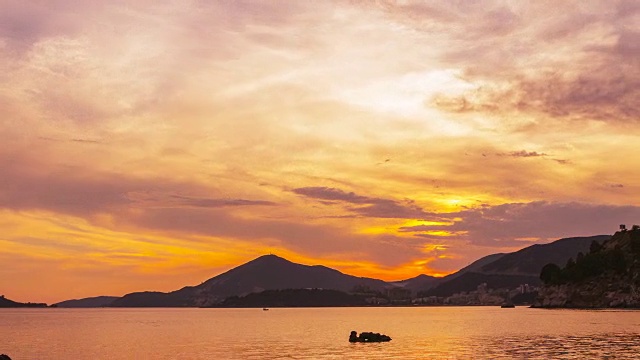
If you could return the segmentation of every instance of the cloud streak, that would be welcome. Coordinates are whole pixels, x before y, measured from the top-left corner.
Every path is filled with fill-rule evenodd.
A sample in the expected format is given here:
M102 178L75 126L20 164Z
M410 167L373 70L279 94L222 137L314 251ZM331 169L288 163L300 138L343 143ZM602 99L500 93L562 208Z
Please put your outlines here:
M526 203L510 203L493 206L485 206L445 215L452 221L451 225L420 226L402 227L401 231L416 233L418 235L425 231L433 231L466 232L461 238L472 244L483 246L498 246L502 244L506 246L518 246L525 239L525 243L534 239L545 242L563 237L580 236L586 236L596 234L609 234L615 232L617 223L630 223L637 222L640 217L640 206L630 206L603 205L583 203L554 203L543 201Z
M507 154L501 153L497 155L501 156L520 157L524 158L535 157L540 157L547 156L547 154L543 153L539 153L535 151L531 151L522 150L518 151L513 151Z
M325 187L306 187L302 188L293 189L294 193L313 199L320 200L329 205L337 203L345 203L359 205L357 206L347 206L347 210L359 216L377 218L394 218L417 219L434 216L434 214L425 212L411 200L406 200L401 202L389 199L370 197L358 195L352 192L346 192L340 189Z

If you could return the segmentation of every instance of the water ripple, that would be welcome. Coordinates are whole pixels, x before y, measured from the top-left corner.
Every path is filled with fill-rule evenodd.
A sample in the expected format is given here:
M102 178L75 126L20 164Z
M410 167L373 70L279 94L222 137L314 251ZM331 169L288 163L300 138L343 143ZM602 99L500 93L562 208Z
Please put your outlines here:
M198 360L213 359L236 360L293 359L307 360L312 359L542 359L637 359L640 352L640 312L576 311L546 311L534 309L515 309L508 311L490 308L351 308L347 309L275 309L267 314L251 309L62 309L37 310L29 309L0 310L0 353L7 353L15 359L151 359L158 360L171 359ZM375 344L349 343L347 338L351 330L384 332L393 338L392 342Z

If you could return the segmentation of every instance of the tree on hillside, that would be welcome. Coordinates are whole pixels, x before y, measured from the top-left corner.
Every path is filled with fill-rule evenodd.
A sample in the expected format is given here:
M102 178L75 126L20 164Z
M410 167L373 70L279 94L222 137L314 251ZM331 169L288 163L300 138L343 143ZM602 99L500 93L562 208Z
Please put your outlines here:
M591 244L590 247L590 253L596 253L600 251L602 249L603 245L598 242L594 240Z
M609 257L609 263L611 268L617 273L622 274L626 272L627 268L627 263L625 258L624 253L620 248L617 247L611 251Z
M576 263L573 258L569 258L565 266L565 269L570 269L576 266Z
M636 254L640 254L640 231L635 231L631 232L630 237L631 242L630 243L632 252Z
M553 263L549 263L543 267L541 271L540 278L544 284L557 284L561 282L562 278L562 271L559 266Z

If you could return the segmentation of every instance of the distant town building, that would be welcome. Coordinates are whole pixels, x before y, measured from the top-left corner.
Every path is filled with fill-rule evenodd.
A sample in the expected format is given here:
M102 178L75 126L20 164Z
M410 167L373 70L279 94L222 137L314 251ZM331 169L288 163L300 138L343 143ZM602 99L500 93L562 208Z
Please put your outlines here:
M400 288L392 288L387 290L386 294L391 302L409 302L411 298L411 290Z
M626 231L626 224L620 224L620 230L622 231Z
M487 292L487 283L481 283L481 284L477 286L477 292L480 294L486 294Z
M517 289L519 293L524 294L532 292L532 287L528 284L520 284Z

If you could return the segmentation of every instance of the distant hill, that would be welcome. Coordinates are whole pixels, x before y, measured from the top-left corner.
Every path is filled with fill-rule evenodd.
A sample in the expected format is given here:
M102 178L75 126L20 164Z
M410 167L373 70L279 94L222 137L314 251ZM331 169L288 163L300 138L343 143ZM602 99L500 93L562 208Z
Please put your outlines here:
M224 273L212 278L197 286L184 288L170 293L148 292L128 294L121 298L114 301L110 306L209 306L219 303L229 296L240 296L255 292L260 292L266 290L316 288L349 291L356 287L364 287L374 290L380 290L393 286L381 280L347 275L336 270L320 265L311 266L294 263L274 255L265 255L230 270Z
M469 265L461 269L455 273L448 275L442 278L443 282L450 281L467 273L472 272L482 272L482 267L493 262L498 260L507 254L501 253L494 254L488 255L475 261Z
M241 297L233 296L226 299L216 307L256 307L260 308L285 307L327 307L350 306L364 306L368 305L363 295L355 295L336 290L320 289L286 289L284 290L268 290L258 293L251 293Z
M594 240L601 243L612 237L608 235L597 235L599 236L565 238L546 244L535 244L515 252L507 254L492 262L481 267L479 272L497 274L511 274L532 275L538 277L543 266L549 263L553 263L557 265L564 265L570 257L575 257L580 252L588 252L590 245Z
M114 300L107 306L112 307L194 307L195 306L193 295L191 291L192 287L184 288L183 289L168 293L151 291L138 292L127 294L120 298Z
M407 279L406 280L390 282L390 284L399 287L409 290L414 294L419 291L424 290L431 288L441 282L442 278L425 275L421 274L413 278Z
M442 277L434 277L422 274L416 277L400 281L390 282L390 284L410 290L415 295L418 293L422 293L443 283L450 281L459 277L466 273L480 270L481 267L500 258L506 254L501 253L489 255L475 261L469 265L452 274Z
M446 297L457 293L475 291L480 284L486 283L488 289L494 289L507 288L512 289L517 287L522 284L528 284L532 285L541 283L538 276L526 275L485 274L474 272L467 272L448 281L443 282L437 286L420 293L421 296L435 296Z
M539 297L533 305L537 307L601 308L618 307L640 308L640 227L635 226L630 230L625 230L617 232L609 239L599 245L595 243L586 251L573 258L562 266L551 263L543 267L539 277L545 282L539 293Z
M0 297L0 308L8 308L29 307L36 307L40 308L43 307L47 307L47 304L43 303L22 303L11 300L6 298L2 295Z
M97 297L92 297L80 299L75 299L63 301L55 304L53 306L64 308L83 308L100 307L104 307L108 306L116 299L119 297L111 296L99 296Z
M575 258L579 252L588 251L591 243L595 241L600 243L610 238L607 234L588 237L578 237L561 239L547 244L535 244L515 252L506 254L495 254L484 257L455 273L443 278L438 285L425 291L420 292L420 296L450 296L456 293L465 292L476 290L480 284L487 283L487 287L492 289L505 288L512 288L521 284L540 285L541 281L539 277L540 272L547 263L564 264L571 258Z

